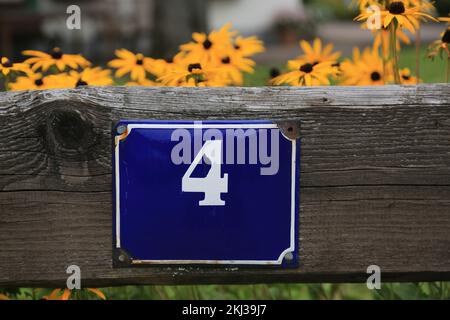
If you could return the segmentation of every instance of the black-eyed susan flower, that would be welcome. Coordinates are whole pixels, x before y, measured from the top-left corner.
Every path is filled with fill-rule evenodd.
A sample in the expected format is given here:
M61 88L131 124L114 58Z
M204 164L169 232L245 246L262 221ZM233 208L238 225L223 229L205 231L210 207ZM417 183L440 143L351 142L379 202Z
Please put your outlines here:
M26 76L19 76L15 81L8 84L9 89L13 91L26 90L41 90L49 88L48 80L40 73L35 73L31 70L26 73Z
M354 48L352 59L346 59L341 64L341 84L344 85L369 86L376 85L385 85L392 77L385 73L385 69L383 65L383 59L379 56L378 51L371 48L366 48L361 55L359 48Z
M404 68L400 70L400 72L401 84L406 85L414 85L420 82L421 81L411 74L411 72L409 68Z
M450 59L450 27L447 27L445 31L441 33L440 38L431 44L428 49L428 57L432 59L433 59L438 55L440 55L442 59L444 52L446 55L447 59Z
M81 55L77 54L67 54L62 52L61 49L56 47L49 53L39 51L31 50L26 50L21 53L26 56L31 56L24 62L30 65L33 71L36 71L40 69L45 72L54 65L60 71L64 71L68 67L72 69L84 68L89 66L90 62Z
M29 68L26 64L22 63L14 63L9 59L6 57L0 57L0 74L2 74L7 77L10 73L15 71L18 72L27 72Z
M232 46L232 37L237 33L229 30L231 28L231 24L227 24L218 30L214 30L208 34L202 33L193 33L192 37L194 41L184 44L180 46L180 54L176 57L185 61L188 63L195 63L197 62L204 65L209 63L213 63L220 59L226 49Z
M146 57L140 53L135 54L125 49L119 49L115 51L117 58L109 62L107 66L117 69L115 75L120 78L129 73L131 80L141 82L145 80L146 76L146 72L151 72L152 66L154 59Z
M68 81L72 81L72 86L74 87L89 86L87 85L96 86L101 86L110 85L114 83L110 76L112 71L104 69L97 67L94 68L87 68L80 72L73 70L69 72L68 77L69 77Z
M254 69L253 68L256 64L253 60L246 58L240 54L233 50L228 50L220 60L216 67L217 73L221 73L225 78L224 82L234 85L243 85L243 73L241 72L253 73Z
M234 40L234 44L233 46L234 48L241 56L246 57L251 56L258 53L264 52L265 49L262 41L260 40L255 36L247 37L243 37L239 36Z
M303 51L303 55L298 56L295 60L298 60L299 63L304 64L309 63L314 65L319 63L326 62L331 62L336 63L339 58L341 54L340 52L333 52L334 46L330 43L324 46L323 47L322 42L319 38L315 38L311 46L311 44L304 40L300 41L300 46Z
M270 82L271 84L276 85L288 84L294 86L312 86L329 85L330 83L329 77L335 76L337 72L336 68L333 66L334 62L324 62L316 64L308 63L303 64L297 60L292 60L288 62L288 67L291 71L274 78Z
M415 31L419 26L419 20L430 20L437 21L434 17L423 11L428 10L428 5L421 4L416 6L410 6L411 2L401 1L393 1L388 3L384 9L380 13L380 17L382 21L382 26L386 28L390 27L393 22L397 26L404 27L412 33L415 33ZM373 12L369 11L362 13L354 19L360 21L365 21L373 16Z
M216 86L220 82L217 80L218 74L218 70L210 68L200 63L192 63L188 64L174 64L170 70L164 75L157 79L164 85L169 86L208 86L208 84Z

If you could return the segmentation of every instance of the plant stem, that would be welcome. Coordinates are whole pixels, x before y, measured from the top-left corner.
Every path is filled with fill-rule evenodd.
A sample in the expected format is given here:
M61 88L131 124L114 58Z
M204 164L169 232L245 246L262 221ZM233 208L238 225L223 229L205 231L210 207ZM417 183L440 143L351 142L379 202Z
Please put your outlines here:
M6 75L4 81L5 91L8 91L9 83L9 75L7 77Z
M416 31L416 71L417 85L420 81L420 61L421 43L421 30L419 26Z
M448 83L450 79L450 56L448 56L447 59L446 77L446 83Z
M400 84L400 75L398 61L397 39L397 22L393 21L390 26L391 32L391 50L393 63L393 67L394 79L396 84Z
M383 67L383 84L387 84L388 79L387 78L387 66L389 59L389 40L388 42L385 35L386 31L387 33L389 39L389 31L387 31L384 28L377 32L380 32L381 38L381 48Z

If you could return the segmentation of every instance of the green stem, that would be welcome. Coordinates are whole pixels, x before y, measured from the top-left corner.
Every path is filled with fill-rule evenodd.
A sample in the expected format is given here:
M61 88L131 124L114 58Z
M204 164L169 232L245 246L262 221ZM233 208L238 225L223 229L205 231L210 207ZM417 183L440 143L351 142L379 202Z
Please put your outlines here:
M5 76L4 84L5 88L5 91L8 91L9 83L10 82L9 79L9 75L7 76Z
M400 84L400 72L398 62L399 62L398 58L397 41L397 22L393 21L390 28L391 30L391 50L393 63L393 67L394 79L396 84Z
M446 83L448 83L450 79L450 56L448 56L447 61L446 76Z
M420 28L417 28L416 39L416 72L417 84L419 83L420 79L420 61L421 43L421 33Z

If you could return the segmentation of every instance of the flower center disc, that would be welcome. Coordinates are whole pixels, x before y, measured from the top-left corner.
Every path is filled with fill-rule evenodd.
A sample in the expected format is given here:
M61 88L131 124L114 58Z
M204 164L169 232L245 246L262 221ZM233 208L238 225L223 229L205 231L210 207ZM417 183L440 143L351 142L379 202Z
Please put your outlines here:
M230 57L225 57L220 61L224 64L229 64L231 60L230 61Z
M43 83L42 79L39 79L35 80L34 84L37 86L42 86L43 84Z
M446 43L450 43L450 28L448 29L447 29L442 38L442 42Z
M197 69L201 70L202 68L200 63L192 63L194 64L189 64L188 69L189 72L191 72L195 69Z
M405 7L403 2L401 1L395 1L397 2L392 2L389 6L389 11L391 14L398 15L403 14L405 11Z
M51 55L53 59L57 59L57 60L61 59L63 54L59 48L54 48L52 51Z
M76 82L76 87L82 86L86 86L88 85L87 82L84 81L80 79L81 80L78 80L77 84Z
M3 67L8 68L12 67L12 63L8 60L6 62L2 64Z
M280 75L280 70L277 68L274 67L270 69L270 77L273 78L274 78Z
M203 45L204 49L208 50L209 49L212 47L212 42L208 39L206 39L203 43Z
M371 75L371 80L374 81L379 81L381 78L381 76L379 72L373 72Z
M300 67L300 71L307 73L309 73L313 71L313 64L307 63L305 64Z

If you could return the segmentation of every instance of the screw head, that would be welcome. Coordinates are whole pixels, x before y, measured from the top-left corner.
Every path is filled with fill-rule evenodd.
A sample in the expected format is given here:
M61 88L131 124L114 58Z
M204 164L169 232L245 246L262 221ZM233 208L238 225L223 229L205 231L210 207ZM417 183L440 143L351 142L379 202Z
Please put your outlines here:
M116 130L117 130L118 135L119 134L122 134L126 132L127 128L125 125L119 125Z
M284 257L284 258L287 262L291 262L294 258L292 252L288 252Z

